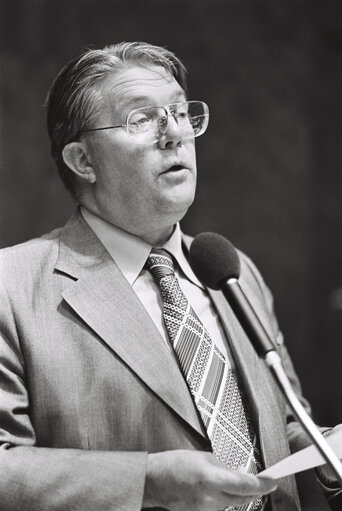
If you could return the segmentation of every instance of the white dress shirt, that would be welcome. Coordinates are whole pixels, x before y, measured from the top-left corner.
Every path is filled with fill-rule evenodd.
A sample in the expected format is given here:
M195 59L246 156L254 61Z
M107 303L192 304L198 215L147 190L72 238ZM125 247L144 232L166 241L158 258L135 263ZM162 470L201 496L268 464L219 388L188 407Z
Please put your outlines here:
M140 300L156 326L164 340L171 349L168 334L163 319L163 305L161 293L150 272L143 268L153 246L140 238L116 227L82 207L81 212L84 219L105 247ZM159 248L163 248L171 254L177 262L175 266L175 272L182 290L211 337L223 354L227 357L227 351L225 343L225 335L218 316L206 291L193 272L185 256L182 246L182 234L178 222L169 240Z

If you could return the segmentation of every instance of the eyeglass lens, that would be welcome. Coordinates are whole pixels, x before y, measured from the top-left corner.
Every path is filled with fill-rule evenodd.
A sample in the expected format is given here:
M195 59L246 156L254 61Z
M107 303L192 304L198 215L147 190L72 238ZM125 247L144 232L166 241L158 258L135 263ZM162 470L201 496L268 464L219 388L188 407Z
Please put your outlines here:
M129 115L127 121L127 131L129 135L133 136L137 143L146 144L158 142L166 131L171 117L177 124L182 138L191 138L199 136L204 133L207 127L209 114L207 105L201 102L189 101L189 102L173 104L166 107L145 107L134 110Z

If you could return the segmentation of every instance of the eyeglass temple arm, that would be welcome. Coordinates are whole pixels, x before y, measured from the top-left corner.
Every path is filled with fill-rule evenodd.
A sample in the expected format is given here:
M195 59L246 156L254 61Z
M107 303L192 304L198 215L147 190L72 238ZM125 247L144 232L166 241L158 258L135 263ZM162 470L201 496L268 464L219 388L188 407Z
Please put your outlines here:
M113 129L118 128L125 127L128 125L126 124L122 124L120 125L110 126L98 128L86 129L81 130L81 132L85 132L98 131L102 130Z

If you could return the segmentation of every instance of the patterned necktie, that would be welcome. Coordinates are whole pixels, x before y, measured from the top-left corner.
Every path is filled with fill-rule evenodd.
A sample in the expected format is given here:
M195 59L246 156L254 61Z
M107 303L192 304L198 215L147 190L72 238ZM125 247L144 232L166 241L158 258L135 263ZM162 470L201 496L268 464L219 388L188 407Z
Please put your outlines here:
M144 266L150 271L161 291L163 300L163 318L179 364L207 431L215 456L232 470L244 467L245 471L254 474L262 469L260 453L256 447L257 439L248 412L243 403L238 386L228 361L213 342L183 293L175 276L172 258L167 252L161 249L153 249ZM248 504L235 509L242 511L261 511L264 501L261 497Z

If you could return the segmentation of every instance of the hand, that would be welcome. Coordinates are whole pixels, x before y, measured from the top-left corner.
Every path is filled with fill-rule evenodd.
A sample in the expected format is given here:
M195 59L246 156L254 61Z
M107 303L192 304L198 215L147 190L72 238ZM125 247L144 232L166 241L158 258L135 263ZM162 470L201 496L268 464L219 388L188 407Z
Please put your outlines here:
M316 468L317 477L323 485L328 486L336 486L338 489L340 486L340 482L338 481L334 471L332 469L329 464L326 464ZM328 433L324 434L325 438L326 438L332 434L336 433L338 431L342 431L342 424L340 424L331 429Z
M237 471L228 470L212 453L186 450L173 450L148 455L148 462L143 503L143 507L163 507L173 511L217 511L228 506L239 506L247 503L259 496L267 494L276 489L276 484L274 480L267 478L258 478L250 474L244 474Z

